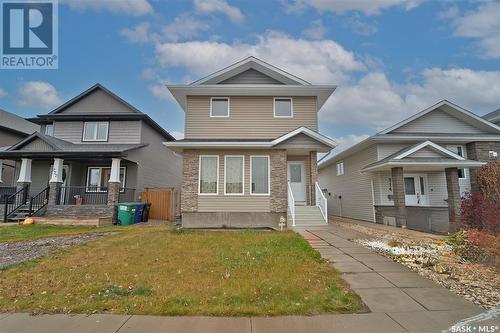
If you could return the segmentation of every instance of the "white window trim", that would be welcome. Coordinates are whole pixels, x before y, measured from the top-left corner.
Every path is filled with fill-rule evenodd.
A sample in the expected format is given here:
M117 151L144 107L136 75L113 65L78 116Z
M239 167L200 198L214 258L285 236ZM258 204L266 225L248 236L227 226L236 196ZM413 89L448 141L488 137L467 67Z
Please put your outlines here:
M457 144L454 144L450 145L446 145L446 149L450 151L452 150L449 148L453 148L460 147L462 152L462 158L467 159L467 154L464 145ZM459 177L459 180L464 180L468 178L467 176L468 172L468 168L457 168L463 170L463 174L464 176L463 178ZM455 154L461 156L453 151L452 151Z
M274 118L293 118L294 111L293 102L293 98L291 97L274 97L273 102L273 114ZM276 115L276 109L275 107L277 98L278 99L286 99L290 100L291 106L291 115L289 116L280 116Z
M211 97L210 100L210 117L213 118L229 118L230 116L230 97ZM228 103L228 105L227 116L223 116L213 115L212 112L212 104L214 99L227 99Z
M50 136L54 136L54 125L53 123L51 124L46 124L45 127L44 134ZM52 128L52 134L48 134L47 132L47 128L50 127Z
M89 186L90 169L100 169L100 177L102 177L102 169L108 168L111 169L111 167L109 166L88 166L87 169L86 181L85 190L86 193L105 193L108 191L101 190L89 191L86 189L92 186L90 184ZM124 181L123 183L123 187L120 188L120 192L123 193L126 187L126 171L127 167L123 166L119 168L122 170L123 168L123 177ZM107 189L108 185L109 184L101 184L98 188L106 187Z
M243 155L225 155L224 158L224 195L229 196L244 196L245 190L245 176L245 156ZM227 157L237 157L242 158L243 161L242 166L242 193L226 193L226 188L227 190L226 183L226 175Z
M214 196L219 195L219 155L199 155L198 185L198 195L205 196ZM217 169L217 178L216 193L201 193L201 161L203 157L216 157L217 161L216 163Z
M82 142L107 142L109 138L109 122L107 121L85 121L83 125ZM86 139L85 136L87 125L88 124L98 124L100 123L106 123L106 138L104 139L97 139L97 129L96 127L95 135L95 139Z
M250 155L250 182L249 187L250 195L253 196L270 196L271 182L270 178L271 179L270 175L271 171L270 166L270 155ZM253 178L253 174L252 172L253 168L252 161L253 157L266 157L268 162L268 192L266 193L253 193L252 188Z
M336 163L336 174L337 176L341 176L345 174L345 165L343 160ZM341 165L342 172L340 174L339 171L339 165Z

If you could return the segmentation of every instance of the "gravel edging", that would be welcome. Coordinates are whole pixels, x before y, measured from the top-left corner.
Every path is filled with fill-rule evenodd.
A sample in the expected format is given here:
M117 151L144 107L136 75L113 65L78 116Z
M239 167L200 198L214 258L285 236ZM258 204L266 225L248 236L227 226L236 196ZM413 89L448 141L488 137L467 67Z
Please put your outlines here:
M0 243L0 269L4 268L8 266L28 261L53 253L62 249L100 239L110 234L111 233L89 233L87 234L83 234L64 236L51 237L34 240Z

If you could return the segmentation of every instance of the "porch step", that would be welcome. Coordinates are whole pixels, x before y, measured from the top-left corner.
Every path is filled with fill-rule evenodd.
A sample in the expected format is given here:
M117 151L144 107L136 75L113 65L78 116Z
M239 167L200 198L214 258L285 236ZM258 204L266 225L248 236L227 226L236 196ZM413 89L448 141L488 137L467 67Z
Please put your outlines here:
M321 212L319 208L315 206L295 206L295 226L316 226L325 225L326 223Z

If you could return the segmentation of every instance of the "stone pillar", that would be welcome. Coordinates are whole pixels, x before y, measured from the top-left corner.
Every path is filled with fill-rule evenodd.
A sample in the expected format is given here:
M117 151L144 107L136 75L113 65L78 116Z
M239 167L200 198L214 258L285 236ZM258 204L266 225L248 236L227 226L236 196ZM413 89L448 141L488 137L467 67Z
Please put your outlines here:
M315 205L316 203L316 191L315 184L317 181L318 172L317 169L317 152L312 150L309 154L310 172L310 182L311 186L310 193L310 205Z
M181 189L181 213L197 212L198 208L198 193L199 161L199 155L194 151L184 151L183 154L182 186Z
M460 214L461 200L459 184L458 172L458 168L446 168L445 170L448 199L449 223L449 231L451 232L459 230L460 226Z
M51 174L51 177L49 181L49 192L48 205L56 205L60 204L60 193L63 181L63 163L64 163L63 159L58 158L54 158L54 161Z
M391 173L393 193L394 205L396 209L396 226L399 226L406 229L406 224L407 216L405 200L405 191L404 184L403 167L396 167L391 169Z
M24 201L27 201L27 197L29 192L29 188L31 183L31 173L32 159L22 158L22 160L20 170L19 177L17 181L17 189L19 190L24 187L28 189L25 193L25 196Z
M113 158L112 161L111 169L110 173L110 177L108 181L108 190L107 205L113 207L113 215L112 219L113 223L118 223L117 210L115 207L119 202L120 186L121 185L120 180L120 167L121 159L117 158Z
M282 213L286 216L288 202L287 195L288 197L287 166L287 155L286 150L279 150L278 149L270 151L270 211L274 213Z

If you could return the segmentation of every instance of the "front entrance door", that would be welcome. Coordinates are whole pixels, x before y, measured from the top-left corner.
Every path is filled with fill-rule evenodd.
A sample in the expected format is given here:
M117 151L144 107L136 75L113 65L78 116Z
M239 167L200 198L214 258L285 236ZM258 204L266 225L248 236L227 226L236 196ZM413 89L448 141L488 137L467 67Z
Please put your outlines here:
M305 177L304 162L288 162L288 180L290 183L292 192L296 203L302 204L306 204L306 182Z
M427 178L425 174L404 174L405 196L405 201L406 205L411 206L428 206L428 197Z

